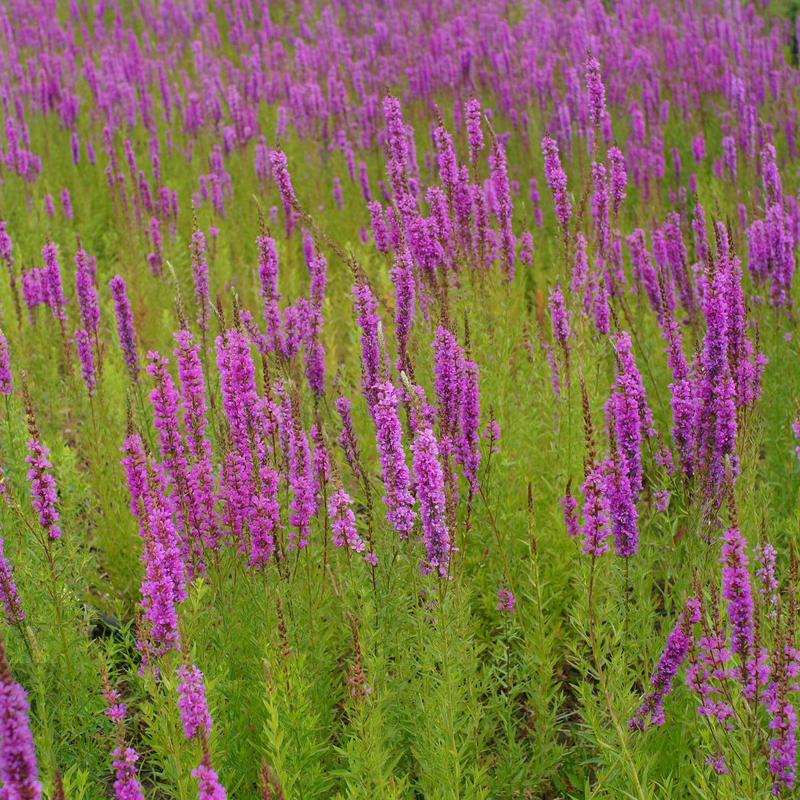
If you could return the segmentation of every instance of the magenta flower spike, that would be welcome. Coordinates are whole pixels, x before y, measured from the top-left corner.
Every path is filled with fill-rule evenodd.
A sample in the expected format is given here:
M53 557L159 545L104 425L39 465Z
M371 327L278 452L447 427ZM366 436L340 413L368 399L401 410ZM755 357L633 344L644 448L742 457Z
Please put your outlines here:
M227 800L226 792L224 787L220 782L217 774L212 767L208 755L204 755L201 763L196 769L192 771L192 776L196 778L198 782L198 800Z
M136 341L136 333L134 325L133 316L127 294L125 282L121 276L117 275L110 280L109 285L114 303L117 325L119 344L127 370L132 381L138 382L138 376L141 368Z
M190 246L191 268L197 307L197 324L202 331L209 331L208 323L211 307L209 284L209 273L206 256L206 241L205 236L199 228L195 228L192 234Z
M422 531L422 540L425 550L425 555L421 567L422 574L435 573L442 578L448 578L451 553L450 537L445 516L445 507L444 474L439 458L439 448L434 434L430 427L425 427L418 430L412 445L413 459L413 467Z
M8 625L20 625L25 617L20 598L13 574L13 568L10 562L3 552L3 539L0 535L0 603L3 607Z
M413 509L414 498L411 492L411 477L406 463L402 440L402 429L398 413L399 393L392 383L387 382L375 385L375 400L372 411L376 430L376 442L380 459L385 494L383 499L388 508L386 516L387 520L399 534L401 538L407 538L413 528L416 515Z
M42 787L38 779L38 766L28 717L29 707L25 690L13 680L2 643L0 639L0 779L3 797L9 800L40 800L42 796Z
M84 329L91 335L97 335L100 318L100 310L97 290L94 277L87 254L83 249L78 248L74 261L76 269L75 278L77 300L82 324Z
M177 668L176 675L179 681L177 685L178 700L177 702L185 738L190 739L196 738L207 739L211 732L212 726L212 719L209 712L206 697L206 690L202 672L193 664L183 664Z
M74 334L79 362L80 362L81 372L89 397L93 396L97 387L94 361L91 341L89 335L85 329L77 329Z
M644 730L648 727L662 725L665 719L663 706L664 700L671 690L676 674L686 657L692 642L692 627L700 621L700 602L695 598L690 598L669 636L665 647L651 679L651 692L646 696L641 705L628 724L629 730Z
M10 366L10 361L9 356L7 339L2 331L0 331L0 394L9 395L13 392L13 378Z
M567 190L567 177L560 160L558 146L552 138L545 136L542 141L542 150L544 157L545 178L548 186L551 190L554 199L556 217L566 236L572 213L571 203Z

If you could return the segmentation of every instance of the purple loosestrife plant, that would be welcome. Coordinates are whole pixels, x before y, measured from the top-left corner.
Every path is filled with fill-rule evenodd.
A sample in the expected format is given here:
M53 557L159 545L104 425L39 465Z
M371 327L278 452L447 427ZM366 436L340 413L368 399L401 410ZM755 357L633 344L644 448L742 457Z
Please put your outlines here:
M566 309L564 297L558 284L552 289L549 300L549 306L553 338L558 344L563 355L567 387L569 384L569 367L570 363L571 337L570 324L572 314Z
M208 323L211 305L209 293L209 273L206 256L206 237L195 223L190 245L191 269L197 306L197 323L201 331L208 331Z
M480 394L478 382L478 367L474 362L468 359L463 360L459 393L460 397L459 412L459 429L456 441L456 460L461 464L464 477L469 484L471 494L479 493L478 472L481 456L479 448L480 429Z
M356 478L360 480L362 476L362 472L360 464L358 438L354 429L351 411L352 403L347 397L341 396L335 400L335 407L341 421L342 428L336 440L343 452L350 468Z
M615 554L621 557L628 557L635 554L638 550L639 535L638 530L638 514L635 503L635 499L628 476L625 464L619 453L615 452L606 464L606 495L608 499L611 528L614 538Z
M644 730L650 726L658 726L663 724L665 719L663 706L664 700L671 690L675 676L686 658L692 643L692 628L700 619L700 601L692 597L687 602L668 638L666 645L651 679L651 691L644 699L641 705L628 724L629 730Z
M442 449L448 453L458 431L459 411L461 405L462 375L464 364L463 352L455 336L445 327L440 325L436 331L432 347L434 351L434 388L439 401L439 429Z
M407 466L402 441L402 428L398 413L399 393L390 381L375 386L375 400L372 411L376 430L376 442L380 460L382 478L384 486L384 501L388 508L386 516L387 520L402 538L407 538L413 528L416 515L413 509L414 498L411 492L411 477Z
M127 745L125 735L125 722L126 706L119 702L120 694L108 682L108 678L104 669L103 674L104 688L102 694L108 705L103 714L114 722L117 745L112 754L113 760L112 765L115 773L114 792L115 800L145 800L138 774L136 763L140 758L134 749Z
M266 325L266 342L267 350L280 352L283 348L281 333L281 317L279 305L281 297L278 291L278 257L274 239L262 234L256 240L258 251L258 270L263 317Z
M571 477L568 481L565 493L560 502L566 530L568 536L573 537L577 537L580 532L580 525L578 520L577 509L578 507L577 502L571 491Z
M516 598L511 590L504 588L499 588L496 594L497 602L495 610L506 613L515 613L516 609Z
M328 515L331 522L332 535L331 540L335 546L348 548L353 551L359 553L364 552L365 546L356 529L355 522L355 516L352 510L352 500L343 488L338 488L330 497L328 501Z
M46 458L50 451L41 443L32 404L27 385L23 383L23 392L29 437L27 444L29 454L24 458L29 467L27 478L30 484L31 503L40 524L50 540L58 540L62 534L58 524L59 514L56 508L57 496L55 480L51 472L53 464Z
M572 214L572 208L567 189L567 176L561 164L557 143L551 138L546 135L542 141L542 150L544 158L545 179L554 197L556 217L564 232L566 239L570 219Z
M621 205L626 196L625 190L627 185L628 179L627 169L625 157L618 147L613 146L608 149L608 158L610 162L610 178L611 200L611 207L614 218L618 216Z
M484 148L484 139L481 124L481 110L480 103L472 96L465 104L464 110L470 154L470 159L473 165L476 165L479 152Z
M500 141L496 137L492 143L490 159L491 178L497 204L497 211L496 215L500 226L499 230L501 261L501 268L506 281L513 281L514 273L515 242L512 230L512 202L510 192L505 150Z
M138 377L141 367L136 342L136 333L133 318L124 280L118 275L112 278L109 285L114 303L117 325L119 345L123 355L123 359L132 381L138 382Z
M176 358L181 391L181 408L186 432L185 440L189 463L187 478L203 544L210 549L217 549L219 542L218 515L216 509L216 490L211 445L205 434L208 424L204 379L199 356L199 346L192 343L191 333L184 330L174 335L177 348L174 352Z
M91 341L89 335L85 329L77 329L74 334L79 363L81 368L81 372L89 397L93 396L97 387L94 361Z
M115 800L144 800L143 790L137 776L138 770L136 765L139 759L139 755L132 747L120 745L112 752L113 760L112 764L115 774L114 786Z
M612 337L617 357L616 378L611 395L606 404L606 417L609 428L618 444L622 460L622 465L629 483L635 503L642 488L642 475L641 452L642 433L650 434L654 433L652 417L648 406L642 381L633 358L630 335L625 332L618 332Z
M0 603L3 607L8 625L20 625L23 621L25 616L22 608L19 593L14 578L12 565L3 552L4 542L0 535Z
M0 330L0 394L9 395L13 392L13 378L10 366L10 362L8 348L8 344L5 335Z
M207 739L211 732L212 726L212 719L209 712L206 697L206 690L202 672L193 664L182 664L177 669L176 673L177 679L178 706L185 739L191 739L196 738Z
M297 530L289 532L289 549L307 547L311 519L317 510L317 496L318 485L314 472L307 435L301 426L299 416L299 404L296 399L287 396L281 408L281 418L285 431L284 435L288 441L289 482L292 493L289 521Z
M748 567L748 557L746 551L746 541L737 527L730 527L725 531L720 561L722 565L722 595L726 602L730 627L730 644L732 653L738 656L745 666L751 653L753 641L753 602Z
M407 248L402 251L390 273L395 289L395 330L398 354L397 369L402 370L406 368L408 339L414 316L415 290L415 283L412 258Z
M38 778L38 769L34 745L29 723L29 707L25 690L14 680L7 661L3 644L0 639L0 781L2 785L0 792L5 800L39 800L42 796L42 788Z
M582 511L583 521L581 532L583 543L582 554L598 557L610 549L607 540L611 532L611 504L606 489L606 468L604 463L595 461L588 467L586 476L581 489L584 496L584 503Z
M375 402L376 386L380 382L381 368L381 354L378 333L380 319L377 313L377 302L369 287L363 283L359 283L354 287L353 295L358 324L360 329L362 380L362 391L371 410Z
M60 268L58 260L58 249L55 244L49 242L42 248L42 256L44 263L42 272L45 301L50 308L54 318L63 325L66 321L66 300L64 296Z
M204 754L203 759L198 767L192 771L192 776L198 780L198 800L227 800L226 792L211 764L209 756Z
M77 302L83 327L90 335L97 336L100 319L100 310L97 290L87 254L83 249L79 248L75 256L75 278Z
M448 572L451 552L450 536L447 525L445 510L444 474L439 458L439 447L433 432L429 426L418 430L412 445L413 457L413 468L416 485L417 498L419 502L423 544L425 548L425 557L421 566L423 574L434 572L444 578L450 577Z
M278 188L285 213L285 227L287 238L295 227L296 215L294 206L297 201L289 174L287 158L281 150L277 149L271 151L269 155L273 178Z
M600 66L597 60L593 55L589 54L586 59L584 66L587 91L588 95L589 115L590 124L595 127L599 126L605 114L605 89L602 78L600 74Z

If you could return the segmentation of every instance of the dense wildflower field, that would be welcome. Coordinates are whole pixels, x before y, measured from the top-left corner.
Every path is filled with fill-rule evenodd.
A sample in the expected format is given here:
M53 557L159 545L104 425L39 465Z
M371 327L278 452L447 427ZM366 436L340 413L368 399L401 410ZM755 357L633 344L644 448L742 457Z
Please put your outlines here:
M2 800L378 799L759 798L797 795L800 389L795 270L800 231L798 23L789 4L730 0L570 0L215 2L211 0L7 0L0 9L0 793Z

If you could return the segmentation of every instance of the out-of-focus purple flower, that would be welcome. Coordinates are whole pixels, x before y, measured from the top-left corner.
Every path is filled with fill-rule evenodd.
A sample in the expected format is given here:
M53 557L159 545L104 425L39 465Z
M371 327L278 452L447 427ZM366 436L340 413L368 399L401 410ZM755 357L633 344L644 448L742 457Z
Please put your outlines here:
M624 469L628 478L635 503L642 488L642 471L640 450L641 446L642 432L650 436L654 431L652 415L648 406L641 377L634 360L630 335L624 331L616 334L612 337L617 355L616 379L609 399L606 405L606 414L609 426L613 431L622 456Z
M587 87L589 102L589 115L590 123L594 126L599 126L605 111L605 89L600 72L600 65L596 58L590 54L588 55L584 65L585 71L585 78Z
M64 217L67 221L72 221L73 217L73 212L69 190L65 188L61 191L60 195L62 210Z
M481 109L480 104L476 98L470 97L465 104L465 118L471 162L476 163L479 152L484 147L484 139L481 127Z
M654 493L655 504L658 512L663 513L668 509L670 500L670 492L667 490L661 490Z
M289 521L298 531L289 531L289 548L297 547L302 548L307 546L310 529L310 521L317 509L316 496L318 485L314 472L306 433L301 427L297 412L287 398L281 409L282 425L289 428L285 435L288 441L289 481L292 492Z
M572 212L571 204L567 191L567 176L561 164L557 143L551 138L546 135L542 141L542 150L544 158L545 179L554 197L556 216L566 236Z
M206 256L206 240L204 234L199 228L195 228L192 234L190 247L191 261L191 268L197 305L197 322L201 330L207 331L210 308L209 285L209 274Z
M767 143L761 153L761 171L764 187L767 197L768 203L773 204L777 204L783 199L780 175L777 166L775 146L771 143Z
M693 137L691 145L693 160L699 164L706 156L706 147L704 133L701 131Z
M621 204L626 196L625 190L628 178L625 158L620 149L615 146L608 148L608 157L611 164L611 174L610 179L612 212L615 218L618 215Z
M515 597L511 590L504 588L499 588L496 594L497 602L495 610L506 613L515 613L516 609L515 607L516 601Z
M269 236L259 235L256 240L258 251L258 273L261 287L260 292L262 303L263 316L266 326L266 345L268 350L280 352L282 348L281 329L281 317L279 307L281 296L278 291L278 257L274 239Z
M726 764L726 760L724 754L720 753L716 753L705 758L705 763L716 773L720 775L725 775L730 774Z
M388 153L387 170L393 194L398 198L408 190L408 174L409 164L406 131L398 98L388 94L384 97L382 104L387 132L387 145Z

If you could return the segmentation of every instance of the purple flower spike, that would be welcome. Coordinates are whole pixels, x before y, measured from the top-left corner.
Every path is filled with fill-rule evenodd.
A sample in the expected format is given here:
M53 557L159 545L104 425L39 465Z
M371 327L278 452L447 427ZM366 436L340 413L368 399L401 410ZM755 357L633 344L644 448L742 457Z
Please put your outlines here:
M38 769L33 740L28 720L29 708L25 690L13 680L2 643L0 640L0 781L4 785L0 793L7 800L41 800L42 788L38 780Z
M207 706L206 691L202 672L194 665L182 664L176 672L179 682L177 686L179 710L185 738L192 739L197 737L205 739L209 736L212 728L212 720Z
M109 285L113 299L117 323L119 344L128 373L133 381L138 383L138 375L141 368L136 343L136 334L129 300L127 294L125 282L121 276L117 275L110 280Z

